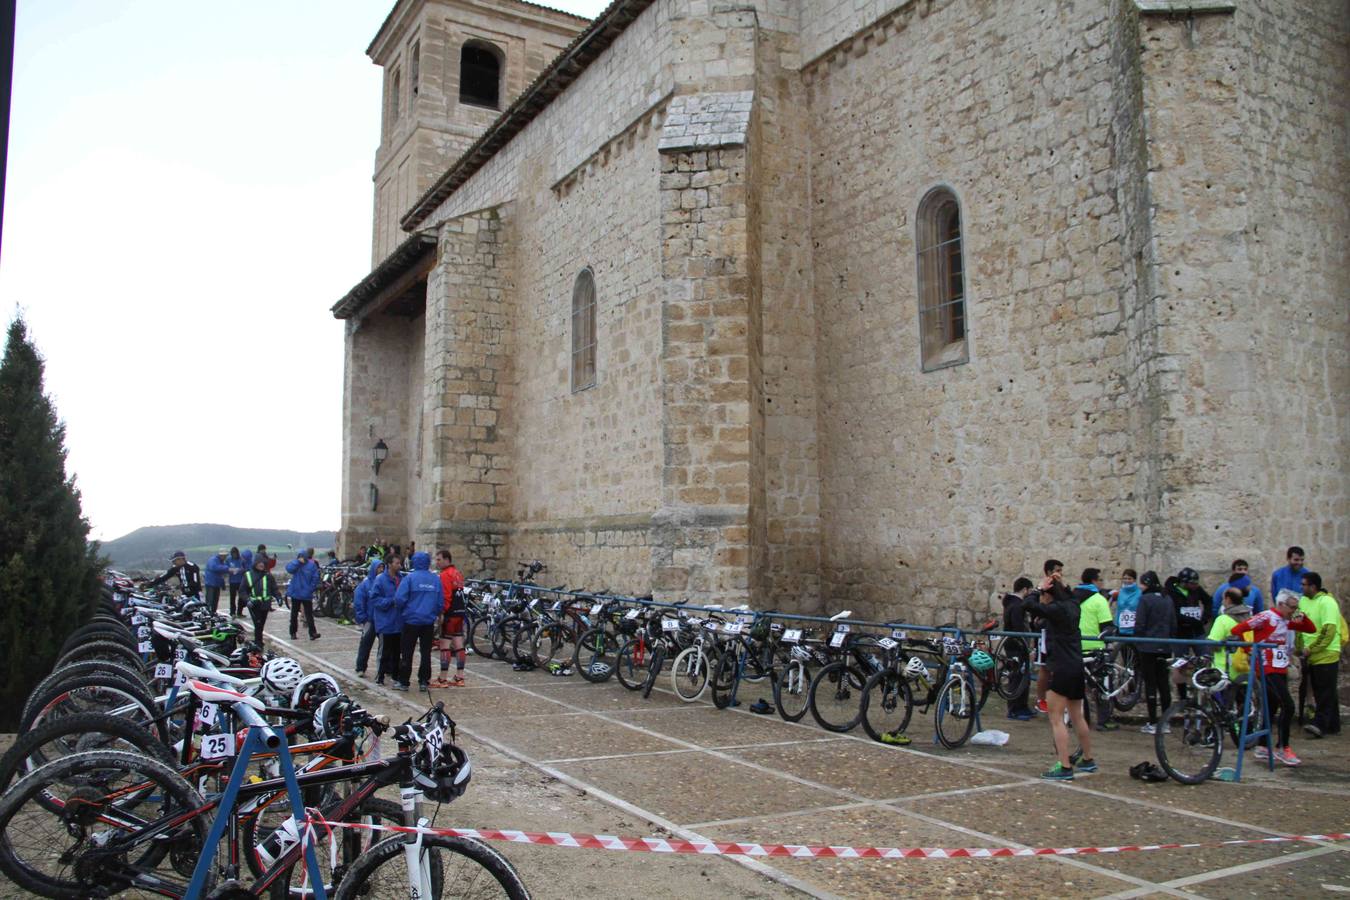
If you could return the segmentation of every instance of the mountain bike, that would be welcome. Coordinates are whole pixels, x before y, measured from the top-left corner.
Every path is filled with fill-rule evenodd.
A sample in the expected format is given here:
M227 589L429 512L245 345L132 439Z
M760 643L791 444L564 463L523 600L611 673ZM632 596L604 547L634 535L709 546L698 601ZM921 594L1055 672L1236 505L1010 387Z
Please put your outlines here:
M1154 738L1159 764L1174 779L1183 784L1199 784L1211 777L1221 762L1226 739L1238 748L1243 718L1247 720L1248 732L1262 728L1263 718L1258 692L1253 689L1250 702L1246 702L1246 684L1234 685L1223 670L1212 666L1208 656L1193 655L1180 658L1174 667L1195 669L1190 679L1193 690L1187 698L1173 703L1161 717L1165 726L1157 729ZM1248 745L1254 744L1255 739L1248 737Z

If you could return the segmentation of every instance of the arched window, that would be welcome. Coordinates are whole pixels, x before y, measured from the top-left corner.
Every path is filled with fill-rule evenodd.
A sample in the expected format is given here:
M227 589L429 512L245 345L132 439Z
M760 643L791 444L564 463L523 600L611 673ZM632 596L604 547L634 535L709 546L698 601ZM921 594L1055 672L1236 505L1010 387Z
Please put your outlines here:
M926 371L967 362L969 358L967 335L966 298L963 256L962 228L959 202L951 189L940 187L932 190L921 201L916 218L917 269L922 369Z
M572 298L571 376L572 392L576 392L594 386L596 382L596 291L594 277L590 268L584 268L575 280Z
M461 52L460 73L460 103L497 109L500 104L500 89L502 70L502 58L498 49L483 41L471 40L463 45Z

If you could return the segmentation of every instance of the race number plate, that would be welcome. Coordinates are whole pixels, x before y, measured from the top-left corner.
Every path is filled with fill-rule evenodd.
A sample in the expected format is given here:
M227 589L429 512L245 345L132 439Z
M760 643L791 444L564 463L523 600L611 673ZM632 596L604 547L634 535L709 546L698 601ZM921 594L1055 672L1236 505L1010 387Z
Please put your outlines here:
M878 645L888 650L898 646L898 642L890 638L885 637L878 639Z
M430 751L433 758L436 758L440 756L444 740L444 734L443 730L439 725L428 730L426 734L425 742Z
M833 648L838 648L842 647L847 636L846 631L837 631L831 636L830 645Z
M135 615L131 617L131 624L134 626L141 626L147 624L147 620L145 616L141 615Z
M636 608L631 610L630 610L625 614L624 619L629 620L635 619L640 615L641 610Z
M591 606L590 612L592 615L596 615L600 613L603 609L604 605L603 603L596 603Z
M154 675L155 679L171 679L174 673L172 665L167 663L160 663L155 666Z
M235 735L231 733L206 735L202 740L201 753L202 758L209 760L233 757L236 751Z
M800 629L786 629L783 633L781 639L783 642L790 643L796 643L800 641L802 633Z
M153 652L153 644L148 640L138 642L138 652L143 653L149 653Z
M742 624L738 622L724 624L722 629L724 633L731 634L740 634L743 628Z
M210 726L214 724L218 715L218 710L215 704L207 702L202 704L197 714L197 721L200 726Z
M901 641L907 639L907 633L905 630L897 629L891 632L891 638L897 641Z
M677 619L664 618L662 621L662 630L665 632L671 632L679 630L680 624Z

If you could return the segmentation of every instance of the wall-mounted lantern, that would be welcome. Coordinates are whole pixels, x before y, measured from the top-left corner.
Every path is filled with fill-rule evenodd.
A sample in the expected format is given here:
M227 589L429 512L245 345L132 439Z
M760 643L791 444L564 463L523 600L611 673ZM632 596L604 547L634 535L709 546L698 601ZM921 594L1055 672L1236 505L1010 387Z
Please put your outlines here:
M381 438L374 446L373 451L373 469L376 476L378 476L382 463L387 459L389 451L388 447Z

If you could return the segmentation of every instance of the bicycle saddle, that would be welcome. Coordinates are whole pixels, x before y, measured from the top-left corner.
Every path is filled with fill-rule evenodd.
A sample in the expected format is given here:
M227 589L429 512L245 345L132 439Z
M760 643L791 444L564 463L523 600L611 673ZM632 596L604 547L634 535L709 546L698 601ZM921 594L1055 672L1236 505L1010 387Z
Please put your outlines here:
M191 664L185 661L178 661L176 669L189 679L216 681L223 684L241 687L246 685L245 680L215 670Z
M211 685L199 680L189 679L187 683L190 690L200 699L204 702L219 704L230 704L242 702L258 711L265 709L265 704L259 699L237 691L222 687Z

